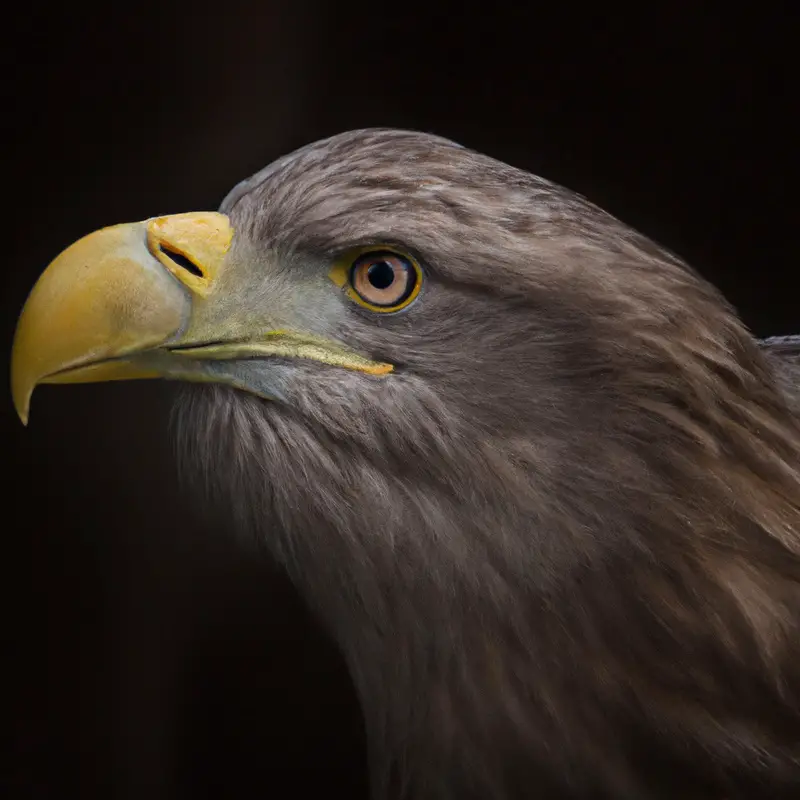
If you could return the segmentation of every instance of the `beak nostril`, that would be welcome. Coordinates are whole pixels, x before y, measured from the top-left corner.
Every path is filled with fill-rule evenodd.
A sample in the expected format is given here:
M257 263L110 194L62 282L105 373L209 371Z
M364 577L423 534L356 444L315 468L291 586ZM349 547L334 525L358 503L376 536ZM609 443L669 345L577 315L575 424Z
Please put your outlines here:
M186 256L176 251L170 249L161 244L159 246L160 251L178 266L192 274L198 277L204 277L203 271Z

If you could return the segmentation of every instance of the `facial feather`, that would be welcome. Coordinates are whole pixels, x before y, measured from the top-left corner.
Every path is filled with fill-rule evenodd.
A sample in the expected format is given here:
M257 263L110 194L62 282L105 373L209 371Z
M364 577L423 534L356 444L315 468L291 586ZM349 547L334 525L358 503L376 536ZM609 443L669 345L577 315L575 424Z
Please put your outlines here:
M359 691L370 738L375 795L422 798L712 798L796 796L800 779L800 428L768 361L721 296L681 261L569 191L436 137L397 131L364 131L334 137L281 160L232 193L223 205L241 236L290 282L293 263L326 263L344 248L386 241L407 247L425 265L426 288L406 313L377 318L354 305L345 309L337 334L346 344L399 367L385 379L309 363L288 364L284 398L272 403L219 386L186 389L175 416L184 465L200 473L239 521L281 561L341 644Z

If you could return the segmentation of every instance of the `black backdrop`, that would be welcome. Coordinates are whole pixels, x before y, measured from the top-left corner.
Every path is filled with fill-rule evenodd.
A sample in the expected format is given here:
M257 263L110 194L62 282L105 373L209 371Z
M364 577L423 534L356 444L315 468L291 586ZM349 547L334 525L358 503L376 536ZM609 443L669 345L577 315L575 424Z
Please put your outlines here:
M684 256L725 291L757 335L800 331L795 282L798 207L794 72L789 5L687 12L688 4L647 4L647 14L570 6L487 4L480 13L455 4L377 4L231 1L216 4L110 3L102 10L78 3L44 6L20 3L4 20L4 181L1 338L4 370L17 314L32 283L51 257L76 238L103 225L185 210L214 209L230 186L288 149L341 130L373 124L435 131L574 188ZM198 518L175 480L166 428L171 386L153 383L41 388L34 399L30 429L18 425L8 395L0 401L3 474L2 569L5 675L2 719L10 734L0 790L5 797L212 798L332 791L355 798L365 794L363 734L352 690L335 651L281 576L237 547L223 524Z

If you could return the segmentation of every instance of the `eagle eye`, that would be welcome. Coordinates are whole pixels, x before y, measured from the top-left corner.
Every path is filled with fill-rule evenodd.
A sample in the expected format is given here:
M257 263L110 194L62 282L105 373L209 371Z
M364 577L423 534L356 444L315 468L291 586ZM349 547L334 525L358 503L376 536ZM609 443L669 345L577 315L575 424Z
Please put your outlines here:
M352 261L348 276L348 294L361 305L374 311L385 312L397 311L407 307L416 297L420 291L422 275L419 265L410 257L392 250L380 249L362 252Z

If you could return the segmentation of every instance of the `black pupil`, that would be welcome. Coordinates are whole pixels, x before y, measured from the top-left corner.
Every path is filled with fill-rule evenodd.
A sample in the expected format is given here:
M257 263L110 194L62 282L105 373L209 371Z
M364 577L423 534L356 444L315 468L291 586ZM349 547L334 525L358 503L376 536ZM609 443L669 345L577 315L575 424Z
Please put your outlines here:
M388 288L395 281L395 270L387 260L377 261L368 267L367 276L370 284L377 289L382 290Z

